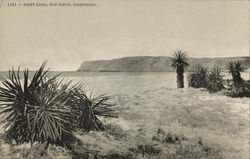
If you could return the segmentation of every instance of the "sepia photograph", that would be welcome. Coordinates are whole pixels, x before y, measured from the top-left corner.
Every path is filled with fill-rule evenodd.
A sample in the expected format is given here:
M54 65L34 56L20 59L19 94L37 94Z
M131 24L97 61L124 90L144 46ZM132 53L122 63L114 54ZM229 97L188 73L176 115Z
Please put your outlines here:
M0 159L250 159L250 61L249 0L0 0Z

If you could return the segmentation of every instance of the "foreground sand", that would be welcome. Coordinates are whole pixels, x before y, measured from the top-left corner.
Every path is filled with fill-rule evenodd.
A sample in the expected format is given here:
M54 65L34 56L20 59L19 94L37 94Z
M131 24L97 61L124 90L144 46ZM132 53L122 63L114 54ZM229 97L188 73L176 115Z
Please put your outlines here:
M69 151L61 148L50 147L48 157L70 158L75 155L76 158L83 157L83 152L87 149L94 151L88 155L91 159L98 154L99 158L119 159L138 158L155 158L159 159L172 158L214 158L237 159L249 159L249 98L232 98L216 94L210 94L205 91L190 88L180 89L166 88L162 87L154 90L124 94L113 94L113 102L117 104L117 108L119 112L119 119L103 119L108 126L110 131L106 132L91 132L87 134L77 133L77 137L83 141L84 145L76 148L75 154L70 153ZM35 154L30 154L29 145L11 146L1 142L1 156L5 158L22 157L39 157Z

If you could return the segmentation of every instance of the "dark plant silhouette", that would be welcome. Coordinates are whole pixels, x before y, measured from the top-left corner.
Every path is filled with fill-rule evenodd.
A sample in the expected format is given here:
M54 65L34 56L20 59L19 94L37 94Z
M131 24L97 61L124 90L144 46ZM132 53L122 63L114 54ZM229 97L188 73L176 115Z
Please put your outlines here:
M208 77L208 82L207 89L208 89L210 93L214 93L219 91L223 89L224 88L223 83L223 74L222 76L220 67L216 66L214 66L212 70L209 72Z
M99 120L98 116L108 117L112 117L117 118L117 114L112 108L114 105L108 102L111 98L111 97L103 95L101 95L97 97L89 97L80 89L75 89L71 91L71 92L73 96L71 107L73 112L77 115L76 118L76 122L77 128L87 132L92 130L96 130L101 131L106 130L106 129L103 123Z
M29 71L25 70L22 79L20 76L20 71L9 71L9 75L5 78L1 77L0 79L3 85L0 89L0 114L3 119L2 122L4 130L3 138L8 142L15 140L17 143L30 142L32 147L34 142L45 143L48 145L53 144L64 145L64 143L74 142L70 140L76 139L73 134L73 131L77 129L82 129L86 131L93 130L104 130L104 124L96 116L116 117L115 113L111 108L112 104L108 104L107 101L111 98L103 95L96 98L88 98L81 89L83 84L72 85L71 82L65 82L56 75L49 75L49 69L45 70L46 61L44 62L38 71L37 70L31 79L29 76Z
M65 96L64 92L66 88L56 89L51 85L56 79L59 75L48 77L48 70L44 69L46 62L44 62L38 71L36 71L34 75L30 80L29 75L29 71L25 69L23 79L20 78L19 68L17 72L13 70L9 71L9 75L6 79L1 77L2 84L6 87L0 87L0 103L1 112L0 112L3 116L3 123L6 130L4 137L7 141L15 140L17 142L30 142L32 146L34 142L41 142L54 143L60 141L62 134L71 133L69 123L66 119L72 115L70 108L64 104L68 98L61 98Z
M189 87L200 88L206 88L207 86L208 70L207 68L202 66L203 65L198 64L195 69L195 71L189 74L187 78L188 79L188 83Z
M184 88L184 72L187 67L188 66L189 66L188 62L187 61L187 57L185 51L179 50L175 52L174 53L172 61L172 65L171 66L176 70L177 76L177 88Z
M250 95L250 85L249 81L244 81L241 77L241 72L245 72L244 71L246 68L243 67L240 61L230 61L227 66L228 71L232 76L232 80L228 80L227 86L227 90L225 92L226 95L233 97L249 97Z
M227 66L228 72L232 75L233 81L235 86L238 86L243 83L244 80L241 77L241 72L244 72L245 68L243 67L242 66L240 62L238 61L230 61Z

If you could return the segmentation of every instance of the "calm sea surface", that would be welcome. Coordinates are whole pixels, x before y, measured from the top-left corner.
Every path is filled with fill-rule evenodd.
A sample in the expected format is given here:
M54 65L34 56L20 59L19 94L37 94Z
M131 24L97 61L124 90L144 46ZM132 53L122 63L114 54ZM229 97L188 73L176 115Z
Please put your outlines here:
M176 88L176 73L172 72L167 72L162 73L152 72L148 73L148 72L139 73L129 72L130 73L122 72L62 72L61 77L65 79L65 81L72 80L72 83L83 82L85 83L85 90L89 92L93 92L93 94L101 94L105 93L109 95L120 94L132 94L143 93L143 92L164 87L171 88ZM242 76L244 79L249 80L249 73L243 73ZM6 76L9 72L0 72L0 76ZM224 73L225 75L224 79L231 78L228 73ZM56 74L60 72L51 72L51 74ZM187 86L187 81L185 80L185 86ZM185 74L185 79L186 79L187 74Z

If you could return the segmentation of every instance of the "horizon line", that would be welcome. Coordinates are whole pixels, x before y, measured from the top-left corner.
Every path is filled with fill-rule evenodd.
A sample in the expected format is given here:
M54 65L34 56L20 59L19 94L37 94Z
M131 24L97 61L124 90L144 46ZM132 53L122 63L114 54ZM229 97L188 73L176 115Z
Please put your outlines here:
M82 63L85 62L103 61L108 61L112 60L125 58L136 57L172 57L170 56L126 56L122 57L110 59L102 60L91 60L83 61L80 65L79 63L80 67ZM186 58L202 59L202 58L205 59L220 58L241 58L245 57L246 58L250 58L250 56L227 56L222 57L188 57ZM65 72L78 71L78 69L74 70L51 70L50 66L48 69L49 69L49 72ZM12 68L15 69L15 68L13 65L10 69L6 70L1 70L0 68L0 72L8 72L12 70ZM28 68L26 67L22 69L19 71L23 71ZM33 72L37 71L37 69L33 70L34 69L28 71L35 71ZM21 68L21 65L18 66Z

